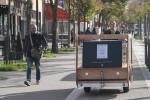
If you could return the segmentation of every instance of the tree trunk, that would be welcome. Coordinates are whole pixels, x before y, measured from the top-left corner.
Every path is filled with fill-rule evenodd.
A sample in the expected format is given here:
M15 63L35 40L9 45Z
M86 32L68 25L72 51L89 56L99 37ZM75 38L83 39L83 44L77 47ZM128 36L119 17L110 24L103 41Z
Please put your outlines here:
M96 27L96 25L95 20L96 20L94 16L94 24L93 22L94 25L92 26Z
M105 25L104 16L102 14L102 29L106 29L107 31L107 26Z
M140 40L142 40L142 29L141 31L142 23L142 19L140 15Z
M86 30L88 28L88 24L89 22L87 19L87 26ZM87 18L88 19L88 15Z
M80 34L80 15L81 17L80 8L80 0L78 0L78 33L76 34Z
M27 2L27 11L26 15L27 21L27 28L26 31L27 29L27 34L29 34L30 30L31 18L32 6L32 2L33 1L29 0Z
M70 0L69 1L69 12L68 25L68 48L70 48L70 37L71 39L70 35L71 37L70 32L70 23L71 13L70 4Z
M38 22L39 20L38 7L38 0L36 0L36 19L37 31L39 31L39 26Z
M145 15L144 20L144 34L145 38L144 36L145 44L145 61L146 67L148 65L147 62L147 20Z
M140 36L140 29L139 31L140 27L140 21L138 21L137 25L138 23L138 36Z
M73 5L73 25L74 33L73 44L74 48L75 46L75 33L76 35L75 26L75 11L74 13L75 8L74 10L75 7ZM73 0L73 1L75 5L75 1Z
M46 8L45 4L45 0L43 0L43 32L46 36L46 40L47 39L47 35L45 29L45 16L46 10L45 6Z
M149 62L150 58L150 13L149 11L148 24L148 68L150 71L150 60Z
M84 17L84 34L85 32L85 22L86 18L85 20L85 14Z
M99 15L98 27L100 27L101 19L101 12Z
M8 8L7 19L7 31L6 44L5 42L6 48L6 53L5 54L6 60L5 64L6 63L7 66L9 58L10 46L10 0L9 0L8 4Z
M52 51L50 52L57 53L58 53L58 39L57 26L57 17L58 7L57 9L58 5L58 0L55 0L55 5L53 5L52 0L51 1L51 5L53 12L53 17L52 30Z

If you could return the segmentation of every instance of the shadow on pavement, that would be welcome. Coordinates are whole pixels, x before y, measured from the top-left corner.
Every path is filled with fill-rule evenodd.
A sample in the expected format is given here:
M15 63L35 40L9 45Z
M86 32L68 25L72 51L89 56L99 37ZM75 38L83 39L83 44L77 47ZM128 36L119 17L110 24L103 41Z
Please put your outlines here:
M73 89L64 89L60 90L52 90L38 91L32 92L18 93L11 94L5 95L0 95L0 100L65 100L65 99Z
M0 77L0 81L7 80L9 78L5 77Z
M128 99L129 100L149 100L150 98L150 97L144 97L142 98Z
M55 59L57 58L46 58L41 61L42 62L65 62L63 61L67 62L71 61L75 61L75 58L70 59L72 58L64 58L66 59L60 58Z
M77 98L88 98L88 100L99 100L98 98L102 98L100 100L114 100L117 96L117 95L121 93L120 90L116 89L95 89L97 90L93 89L90 93L85 93L85 92L81 95L79 95L81 96ZM76 99L79 100L81 99ZM85 100L87 99L82 99Z
M76 74L74 73L72 73L68 75L61 79L61 81L76 81L76 77L75 79Z
M26 87L25 85L17 85L15 86L10 86L0 87L1 88L13 88L16 87L14 88Z
M60 69L58 70L49 70L42 73L42 76L52 75L57 74L63 73L71 71L75 71L74 70L68 69Z

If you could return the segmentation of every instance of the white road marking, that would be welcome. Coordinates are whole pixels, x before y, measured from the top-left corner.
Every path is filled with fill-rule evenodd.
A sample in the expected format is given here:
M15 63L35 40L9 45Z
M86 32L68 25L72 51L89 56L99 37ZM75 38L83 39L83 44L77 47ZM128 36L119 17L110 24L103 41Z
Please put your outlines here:
M67 97L65 100L77 100L77 99L80 95L80 94L84 93L84 92L83 88L75 88Z

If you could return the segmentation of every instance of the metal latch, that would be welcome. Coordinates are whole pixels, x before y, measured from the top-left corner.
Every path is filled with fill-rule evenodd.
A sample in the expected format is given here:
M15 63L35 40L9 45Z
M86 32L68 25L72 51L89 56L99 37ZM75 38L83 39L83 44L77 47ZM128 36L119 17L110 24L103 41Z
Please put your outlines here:
M103 77L104 79L103 75L103 71L100 72L101 76L101 86L104 86Z

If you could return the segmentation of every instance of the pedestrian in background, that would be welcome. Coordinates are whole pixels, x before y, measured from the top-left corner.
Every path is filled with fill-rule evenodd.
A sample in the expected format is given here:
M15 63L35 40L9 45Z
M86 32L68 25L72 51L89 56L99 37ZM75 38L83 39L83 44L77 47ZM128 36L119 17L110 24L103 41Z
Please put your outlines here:
M97 29L93 28L92 35L96 35L96 30Z
M110 29L109 29L103 33L106 34L120 34L120 32L119 31L115 31L115 26L116 26L114 21L111 21L109 24Z
M104 34L105 30L104 28L101 33L102 34Z
M71 33L71 43L73 43L74 37L74 32L75 34L74 29L75 28L72 28Z
M91 34L90 30L89 26L85 32L86 35Z
M24 56L27 62L27 80L25 81L24 82L25 85L30 86L31 78L31 74L33 62L35 63L36 69L36 83L37 85L40 84L41 72L40 67L40 63L41 57L39 58L35 58L32 56L31 55L31 51L33 48L37 48L35 49L39 50L40 55L42 55L44 50L48 49L47 48L47 42L45 38L42 34L37 32L37 26L35 24L31 24L30 27L30 33L27 35L26 35L25 39L23 53L24 51Z

